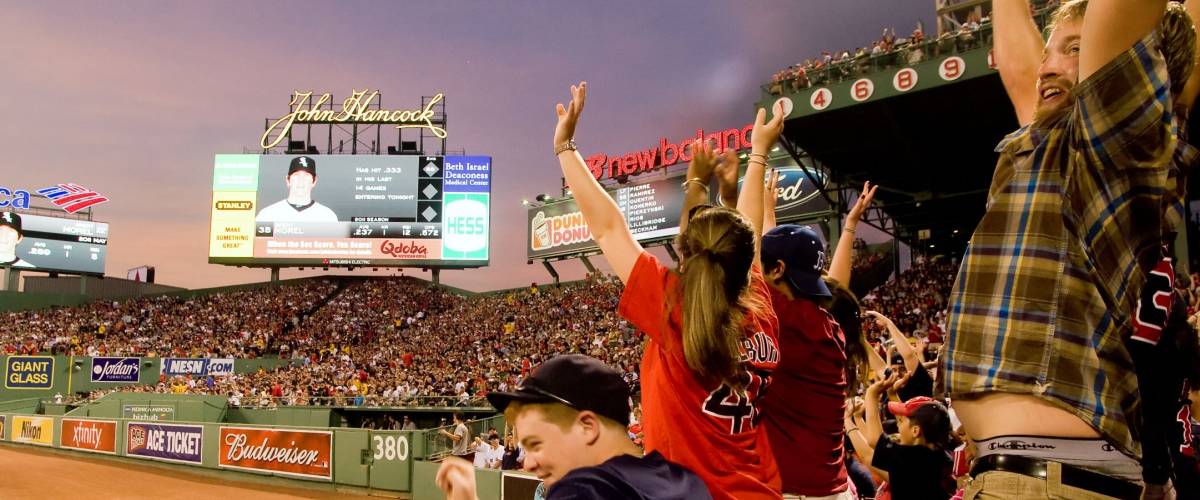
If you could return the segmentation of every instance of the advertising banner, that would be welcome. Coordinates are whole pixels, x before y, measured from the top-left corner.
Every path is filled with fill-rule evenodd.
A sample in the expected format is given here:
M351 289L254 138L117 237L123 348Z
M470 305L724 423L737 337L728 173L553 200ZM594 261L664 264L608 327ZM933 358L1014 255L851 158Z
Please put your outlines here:
M232 427L221 426L220 431L219 467L279 473L285 475L332 481L332 432L326 431Z
M52 388L55 359L51 356L9 356L5 362L5 379L4 386L8 389L47 389Z
M9 262L0 262L0 268L6 267L32 271L56 271L100 275L104 274L108 235L108 223L34 215L26 213L7 212L0 207L0 218L6 226L16 229L20 237L14 247L9 247L17 259Z
M678 234L685 193L681 185L684 177L678 176L644 183L627 185L608 192L616 203L635 239L642 242L668 239ZM598 250L587 225L574 199L565 199L530 208L528 214L529 235L527 253L529 259L552 257ZM776 191L776 217L779 223L792 222L828 212L830 204L819 194L827 182L824 172L811 166L801 166L789 157L770 160L768 167L781 174ZM709 204L720 205L718 189L710 189Z
M489 257L491 158L487 156L345 155L316 156L300 155L242 155L216 155L214 166L209 253L210 263L228 264L349 265L436 263L470 267L485 265ZM290 178L300 172L310 175L295 184ZM287 201L301 198L309 201L301 206Z
M122 418L144 421L169 421L174 420L175 410L175 406L165 405L141 404L126 404L122 406Z
M62 447L92 452L111 454L116 454L116 437L117 425L115 421L63 418L61 422L60 438Z
M202 464L203 436L203 427L195 425L156 424L155 423L127 422L127 440L126 455L131 456L167 461Z
M163 358L160 367L160 372L168 376L185 375L191 375L199 377L210 375L228 375L233 373L234 362L233 358Z
M12 441L47 446L53 446L53 431L54 427L52 418L46 417L13 416L12 423L13 427L12 434Z
M4 415L0 415L0 441L4 440L5 433L4 435L6 420L6 416Z
M91 381L97 383L137 383L140 375L140 358L134 357L97 357L92 358Z

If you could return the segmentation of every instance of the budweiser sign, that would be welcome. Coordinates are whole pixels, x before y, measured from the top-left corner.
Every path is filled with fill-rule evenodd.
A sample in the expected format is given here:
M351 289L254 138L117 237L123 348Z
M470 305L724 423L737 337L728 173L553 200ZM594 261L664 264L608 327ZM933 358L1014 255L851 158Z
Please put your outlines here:
M272 472L286 475L327 480L332 480L332 432L303 430L232 427L220 427L219 467Z

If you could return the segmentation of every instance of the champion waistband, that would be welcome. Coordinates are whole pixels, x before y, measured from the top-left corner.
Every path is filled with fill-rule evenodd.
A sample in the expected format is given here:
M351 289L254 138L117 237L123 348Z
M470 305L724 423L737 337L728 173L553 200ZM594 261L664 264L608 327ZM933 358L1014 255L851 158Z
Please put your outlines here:
M999 436L975 442L978 457L1001 454L1024 456L1067 464L1128 481L1141 483L1142 478L1140 463L1122 453L1113 446L1102 439L1068 438L1037 436Z

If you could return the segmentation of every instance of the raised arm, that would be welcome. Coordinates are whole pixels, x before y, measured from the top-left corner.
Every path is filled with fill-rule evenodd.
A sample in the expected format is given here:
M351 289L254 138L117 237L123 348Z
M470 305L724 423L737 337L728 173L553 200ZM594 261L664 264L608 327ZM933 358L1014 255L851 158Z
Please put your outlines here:
M878 186L872 186L868 180L863 184L863 189L858 199L847 215L843 225L843 233L834 252L829 271L829 276L845 286L849 287L852 274L852 266L856 228L865 210L870 206Z
M768 176L767 189L763 197L763 225L761 229L761 234L765 234L773 229L776 225L776 208L778 184L780 173L773 168Z
M737 204L738 211L750 220L754 234L760 234L763 226L763 212L762 208L764 188L764 178L767 154L777 141L784 128L782 104L778 104L775 110L774 116L770 121L766 121L766 109L759 109L753 126L751 138L752 147ZM758 262L758 245L756 240L755 262Z
M707 141L696 140L691 144L692 156L683 185L685 195L681 213L679 230L681 234L685 232L690 216L691 211L694 207L708 203L709 199L709 187L716 163L711 146Z
M554 137L554 144L563 174L588 225L593 237L613 271L623 282L627 282L635 263L643 250L628 228L615 202L591 174L579 152L573 146L562 149L573 139L578 119L584 107L587 93L587 82L582 82L577 86L571 86L572 100L566 107L560 103L556 105L557 121Z
M919 357L914 349L909 343L906 337L890 319L875 311L866 311L866 315L874 318L879 325L885 327L889 332L896 350L903 357L906 369L910 372L912 372L921 366Z
M1037 89L1038 69L1041 62L1045 45L1043 37L1031 15L1029 0L993 0L994 58L1003 84L1021 126L1029 125L1033 121L1038 100Z
M1137 42L1156 29L1165 11L1166 0L1091 0L1088 5L1081 32L1079 55L1078 81L1082 82L1119 55L1127 51Z

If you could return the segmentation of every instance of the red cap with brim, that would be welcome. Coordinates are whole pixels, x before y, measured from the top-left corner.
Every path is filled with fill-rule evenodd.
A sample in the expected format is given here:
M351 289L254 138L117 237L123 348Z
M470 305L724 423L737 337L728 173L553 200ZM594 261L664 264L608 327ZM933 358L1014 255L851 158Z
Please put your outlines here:
M918 409L928 404L936 403L936 400L925 396L919 396L910 399L902 403L896 402L889 402L887 406L889 412L895 415L909 417Z

